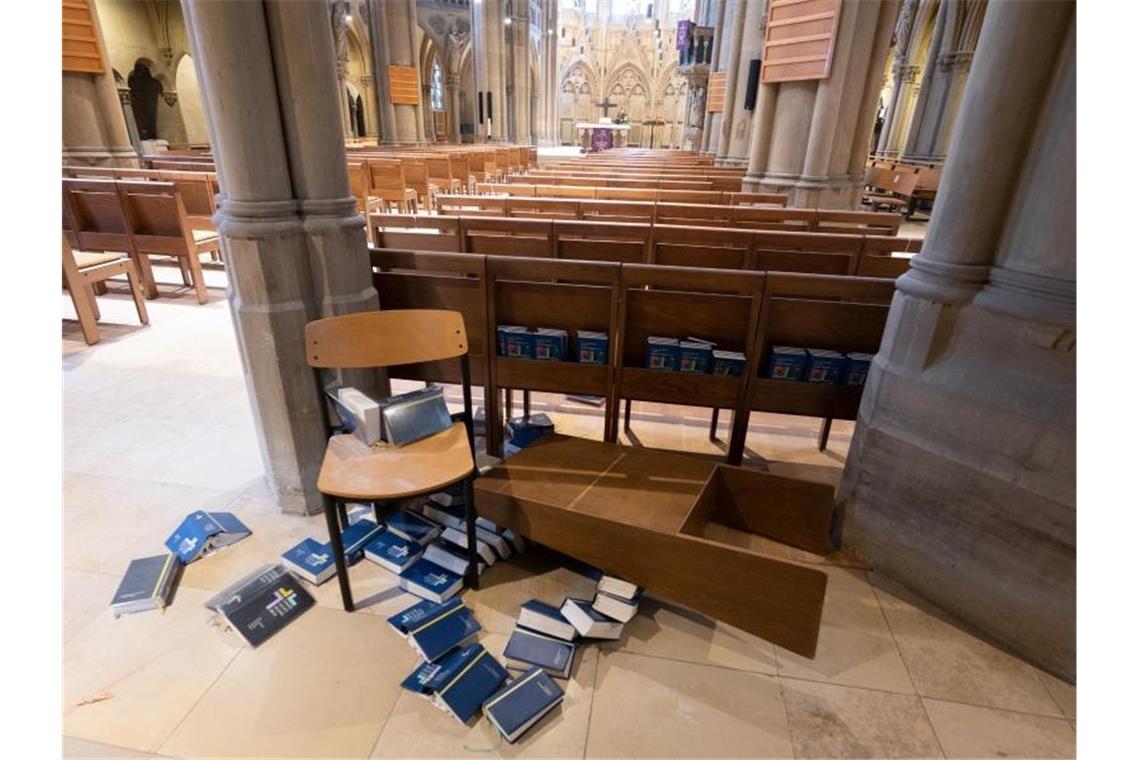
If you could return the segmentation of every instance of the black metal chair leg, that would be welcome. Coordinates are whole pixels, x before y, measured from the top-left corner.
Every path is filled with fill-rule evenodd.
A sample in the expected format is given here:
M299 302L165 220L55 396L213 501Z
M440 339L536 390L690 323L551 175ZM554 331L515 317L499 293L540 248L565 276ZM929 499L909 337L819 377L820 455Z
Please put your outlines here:
M337 523L337 503L331 496L323 495L324 510L330 539L330 548L333 553L337 571L337 578L341 593L343 605L346 612L353 612L355 608L348 576L348 571L340 529Z
M348 521L347 504L346 502L337 500L336 502L336 509L341 531L348 527L349 523Z
M826 449L832 422L832 418L824 418L824 419L821 425L818 440L818 448L821 452Z
M624 412L624 429L628 431L630 429L631 409L632 402L631 399L625 399Z
M504 392L505 395L504 406L505 419L509 420L512 416L512 408L513 396L512 389L508 388Z
M719 420L719 408L713 407L709 431L709 439L715 441L717 438L717 428Z
M525 417L529 417L531 413L530 408L530 404L531 398L529 390L523 390L523 414Z
M478 571L479 557L477 550L476 527L476 514L474 492L474 486L475 471L464 480L465 511L468 548L468 567L466 575L466 583L469 588L478 589L479 585L479 575Z

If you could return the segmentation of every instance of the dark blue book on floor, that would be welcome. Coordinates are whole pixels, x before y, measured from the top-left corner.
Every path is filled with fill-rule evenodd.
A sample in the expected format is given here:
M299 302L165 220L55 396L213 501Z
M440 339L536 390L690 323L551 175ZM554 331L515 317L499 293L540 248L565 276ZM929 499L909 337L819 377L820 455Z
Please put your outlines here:
M593 608L591 600L584 599L566 598L560 612L572 624L581 636L589 638L615 640L621 637L624 624L599 612Z
M473 645L479 648L470 658L469 662L436 688L434 697L437 703L463 723L467 722L480 711L482 705L499 687L509 677L506 669L480 645Z
M327 544L321 543L312 538L306 538L281 555L283 563L293 572L302 578L315 585L319 585L337 573L331 549Z
M207 607L220 613L237 633L253 647L257 647L314 605L314 600L291 573L281 564L263 566L225 589L206 602Z
M132 560L111 602L113 613L116 618L122 615L153 609L164 609L169 603L182 563L174 554L168 552L157 556Z
M427 600L423 600L387 619L388 623L403 637L407 636L411 629L416 628L431 617L448 610L453 606L463 603L457 598L440 604Z
M516 626L503 653L509 667L518 670L527 670L534 666L538 666L553 676L567 678L572 666L575 649L573 644L539 634Z
M410 691L413 693L426 698L430 698L433 692L428 686L432 678L439 670L441 665L429 662L424 662L419 666L401 682L401 687Z
M210 514L200 510L188 515L166 541L165 546L185 564L198 559L209 546L211 537L223 531L222 527Z
M365 557L398 575L422 555L424 549L418 544L404 539L388 530L383 530L374 536L364 548Z
M443 613L432 616L432 618L409 631L408 638L414 649L427 660L433 662L438 660L450 650L470 640L481 628L470 609L460 603Z
M386 525L388 531L406 540L422 545L426 545L439 536L442 531L441 526L421 516L406 510L398 510L388 517Z
M477 657L484 649L480 643L472 643L453 650L440 659L436 664L439 668L426 684L427 688L433 693L448 684L454 677Z
M577 630L562 614L558 608L544 603L538 600L533 599L524 603L521 607L518 618L518 624L528 629L567 641L572 641L577 635Z
M382 531L383 527L370 520L364 519L350 525L343 530L341 537L346 563L350 565L356 564L363 557L364 547L369 543Z
M210 543L212 548L221 548L237 542L250 535L252 531L238 518L232 512L210 512L210 517L221 527L221 531L211 537Z
M439 603L446 601L462 588L463 581L461 577L425 559L420 558L401 574L400 579L401 588L420 597Z
M550 676L540 668L534 667L510 682L483 704L483 712L508 742L513 742L563 700L563 692Z

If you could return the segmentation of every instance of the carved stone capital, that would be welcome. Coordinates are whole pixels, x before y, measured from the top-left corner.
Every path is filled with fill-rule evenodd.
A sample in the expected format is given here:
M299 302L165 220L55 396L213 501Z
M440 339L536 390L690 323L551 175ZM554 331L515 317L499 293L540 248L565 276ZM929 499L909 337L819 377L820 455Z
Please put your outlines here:
M118 93L121 104L128 107L131 103L131 91L127 88L119 88Z
M968 72L974 54L973 51L957 51L951 53L945 54L938 57L937 62L938 67L942 71L959 70L957 71Z
M167 106L172 107L178 102L178 94L174 91L165 91L160 95Z

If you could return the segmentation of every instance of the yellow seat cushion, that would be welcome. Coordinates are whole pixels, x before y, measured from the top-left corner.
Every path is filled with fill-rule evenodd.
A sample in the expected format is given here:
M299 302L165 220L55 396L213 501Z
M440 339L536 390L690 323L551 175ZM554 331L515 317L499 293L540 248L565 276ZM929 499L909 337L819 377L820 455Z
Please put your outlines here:
M119 260L125 258L122 254L112 253L95 253L76 251L74 255L77 267L81 270L103 264L114 262Z

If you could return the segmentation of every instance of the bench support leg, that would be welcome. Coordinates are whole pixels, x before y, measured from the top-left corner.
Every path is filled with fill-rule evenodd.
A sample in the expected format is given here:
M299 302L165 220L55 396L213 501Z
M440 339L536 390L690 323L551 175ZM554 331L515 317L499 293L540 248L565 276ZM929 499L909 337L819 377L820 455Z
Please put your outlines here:
M709 432L709 439L713 441L717 440L717 430L719 419L719 408L714 407L712 410Z
M826 449L832 422L832 418L824 418L821 424L818 439L818 448L821 452Z
M625 399L624 408L624 428L626 431L630 430L631 408L632 403L631 399Z
M529 417L531 413L530 408L530 390L523 390L523 412L524 416Z
M337 578L341 593L343 605L346 612L353 612L355 608L348 575L348 571L341 534L337 521L337 510L338 504L330 495L324 494L322 496L326 521L330 539L330 547L333 554L337 570Z

